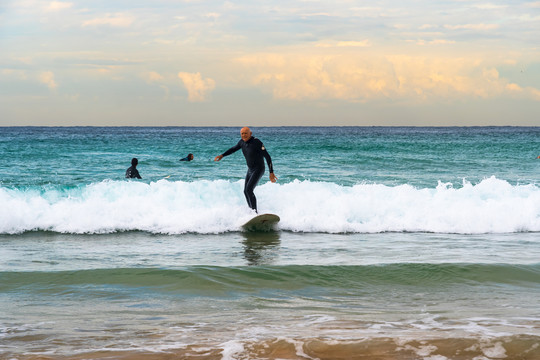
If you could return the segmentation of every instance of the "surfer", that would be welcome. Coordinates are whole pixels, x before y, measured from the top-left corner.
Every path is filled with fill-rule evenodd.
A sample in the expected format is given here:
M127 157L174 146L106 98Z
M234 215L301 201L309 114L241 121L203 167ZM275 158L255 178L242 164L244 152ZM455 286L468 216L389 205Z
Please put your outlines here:
M180 161L192 161L194 159L194 155L191 153L190 152L187 156L179 160Z
M136 167L137 167L138 163L138 159L137 158L133 158L131 161L131 165L133 165L127 169L125 177L128 178L133 178L142 179Z
M249 207L257 212L257 202L254 193L254 189L263 175L265 170L264 159L266 159L270 174L269 175L270 180L273 184L277 181L277 177L274 174L272 161L270 156L262 142L257 138L252 136L252 132L249 127L243 127L240 132L241 138L237 144L226 151L222 154L215 157L214 161L219 161L225 156L227 156L241 149L245 157L248 168L245 180L244 193Z

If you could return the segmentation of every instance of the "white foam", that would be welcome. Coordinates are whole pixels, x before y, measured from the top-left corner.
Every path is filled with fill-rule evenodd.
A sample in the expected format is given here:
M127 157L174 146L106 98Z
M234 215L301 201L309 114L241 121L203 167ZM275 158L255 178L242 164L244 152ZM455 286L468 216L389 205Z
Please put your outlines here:
M465 350L468 351L476 351L481 350L484 356L480 356L473 358L478 360L483 359L501 359L507 357L506 350L500 341L493 344L490 340L483 340L478 344L476 344Z
M243 345L240 341L232 340L219 345L223 347L223 351L220 353L223 355L222 360L232 360L237 359L236 355L242 354L244 351L244 347Z
M370 233L392 231L452 233L487 233L534 232L540 231L540 188L535 185L512 185L505 181L491 177L475 185L464 181L460 189L441 183L436 187L420 189L407 185L393 187L377 184L360 184L353 186L342 186L332 183L299 181L283 184L264 183L256 188L260 212L276 213L281 217L280 228L289 231L338 233L349 232ZM4 205L0 209L0 233L9 234L37 230L71 233L104 233L135 230L169 234L188 233L216 233L239 230L241 224L254 215L247 206L243 194L243 181L231 182L222 180L189 182L161 180L150 184L134 181L105 181L66 190L58 189L16 190L0 187L0 202Z
M482 347L482 351L485 356L489 358L505 358L507 357L506 353L506 349L503 346L501 342L497 342L491 346L486 346Z
M423 357L424 358L431 355L434 352L438 349L436 346L432 345L423 345L416 347L415 347L411 345L407 345L404 347L406 350L410 350L416 353L419 357Z

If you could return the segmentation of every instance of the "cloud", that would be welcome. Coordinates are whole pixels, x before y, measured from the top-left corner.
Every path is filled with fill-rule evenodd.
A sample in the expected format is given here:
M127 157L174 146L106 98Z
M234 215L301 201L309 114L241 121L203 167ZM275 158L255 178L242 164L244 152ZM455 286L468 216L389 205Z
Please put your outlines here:
M154 82L156 82L164 80L164 77L158 73L153 71L152 71L145 74L144 77L149 83Z
M361 41L341 41L337 43L337 47L367 47L371 45L370 41L368 40L365 40Z
M0 74L6 77L15 78L19 80L27 80L28 78L26 71L18 69L1 69Z
M164 39L160 38L157 38L153 40L154 43L167 46L172 45L175 43L175 40Z
M481 23L483 24L473 24L453 25L447 25L443 26L447 29L452 30L463 30L461 29L470 30L481 30L479 31L493 30L499 28L499 24L485 24Z
M411 42L415 42L418 45L444 45L455 44L456 42L452 40L439 39L435 39L427 41L422 39L414 41Z
M540 90L539 90L535 88L528 88L529 92L535 101L540 101Z
M512 83L506 86L508 90L512 91L516 91L519 92L523 91L522 87L519 86L519 85Z
M52 1L45 7L45 11L51 12L56 11L58 11L70 8L73 6L73 3L69 2Z
M370 40L366 39L367 40L357 41L347 41L329 42L325 42L319 43L314 46L324 48L337 47L368 47L372 46Z
M509 6L505 5L500 5L485 3L487 4L482 4L472 5L472 7L483 10L494 10L505 9Z
M221 17L221 14L215 12L211 12L206 14L205 13L205 17L213 19L217 19L217 18Z
M53 72L49 71L47 71L39 74L39 81L49 87L49 89L54 90L58 87L55 81Z
M90 20L84 21L82 24L83 27L94 26L101 26L105 25L115 27L129 27L133 23L135 19L133 16L124 14L107 14L103 17L95 18Z
M246 71L254 70L251 80L252 84L270 90L275 98L281 99L300 100L338 99L353 101L359 101L382 95L388 91L389 78L383 75L392 71L390 67L386 66L377 68L376 64L369 61L356 59L350 56L328 55L317 55L313 56L293 55L260 54L237 59Z
M524 88L514 83L510 83L506 85L506 89L509 91L509 94L516 95L525 95L525 97L528 97L536 101L540 101L540 90L537 89L532 87L526 87Z
M536 8L540 8L540 1L535 1L537 2L533 2L525 4L526 7Z
M495 66L473 57L451 57L392 55L370 57L365 54L349 55L310 55L290 54L286 55L266 54L259 54L237 58L238 63L252 85L272 93L274 98L300 101L305 100L340 100L352 102L364 102L388 99L396 102L423 103L430 101L449 101L472 98L489 99L507 95L516 96L536 96L535 89L531 88L521 91L516 85L501 77Z
M215 82L213 79L209 78L202 79L200 72L195 73L179 72L178 76L182 81L184 85L188 91L188 100L191 102L200 102L205 101L210 93L215 87Z

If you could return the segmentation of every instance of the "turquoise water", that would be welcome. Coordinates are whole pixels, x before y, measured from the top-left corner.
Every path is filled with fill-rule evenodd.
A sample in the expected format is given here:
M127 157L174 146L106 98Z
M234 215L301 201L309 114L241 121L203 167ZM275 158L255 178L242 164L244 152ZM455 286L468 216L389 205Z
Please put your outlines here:
M274 128L253 128L254 134L264 141L271 154L282 184L300 180L329 182L348 186L365 182L392 186L406 184L418 187L435 187L438 181L461 186L464 179L476 183L493 175L512 184L538 184L538 163L540 131L539 127L443 128L285 127ZM2 173L1 184L5 187L41 186L50 184L57 186L78 186L106 180L121 180L132 157L137 157L140 162L139 168L146 182L156 181L170 175L172 180L180 181L244 179L245 165L239 153L232 158L226 158L227 165L213 163L213 158L235 144L239 138L239 130L235 128L88 128L13 127L0 129L0 151L4 156L0 168ZM177 162L190 152L195 153L195 162L184 164Z
M20 128L0 128L0 273L0 359L82 358L166 359L172 356L185 359L376 359L540 359L540 187L540 128L314 128L292 127L251 129L264 143L272 157L278 184L269 183L267 173L256 190L260 211L280 214L281 220L275 233L242 233L240 225L253 216L242 194L245 163L240 152L214 163L213 158L238 142L239 128ZM123 179L132 157L137 157L142 180ZM196 157L191 163L177 161L191 151Z

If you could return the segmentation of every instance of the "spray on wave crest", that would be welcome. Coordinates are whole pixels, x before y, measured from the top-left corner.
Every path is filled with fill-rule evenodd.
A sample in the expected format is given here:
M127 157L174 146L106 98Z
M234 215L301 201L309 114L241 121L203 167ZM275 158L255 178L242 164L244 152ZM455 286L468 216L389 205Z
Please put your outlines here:
M280 214L280 229L286 231L336 233L419 232L452 233L499 233L540 231L540 189L535 185L514 185L492 176L475 185L464 180L462 187L456 188L447 183L440 183L434 188L418 188L408 185L391 186L365 183L349 186L326 182L296 181L283 184L262 183L256 190L259 203L259 211ZM124 231L141 231L166 234L197 233L220 233L240 230L240 225L254 215L246 205L243 195L243 181L205 180L190 182L161 180L150 184L133 181L105 181L73 188L36 188L14 189L0 187L0 200L4 205L0 211L0 233L11 234L33 231L47 231L78 234L89 233L108 233Z

